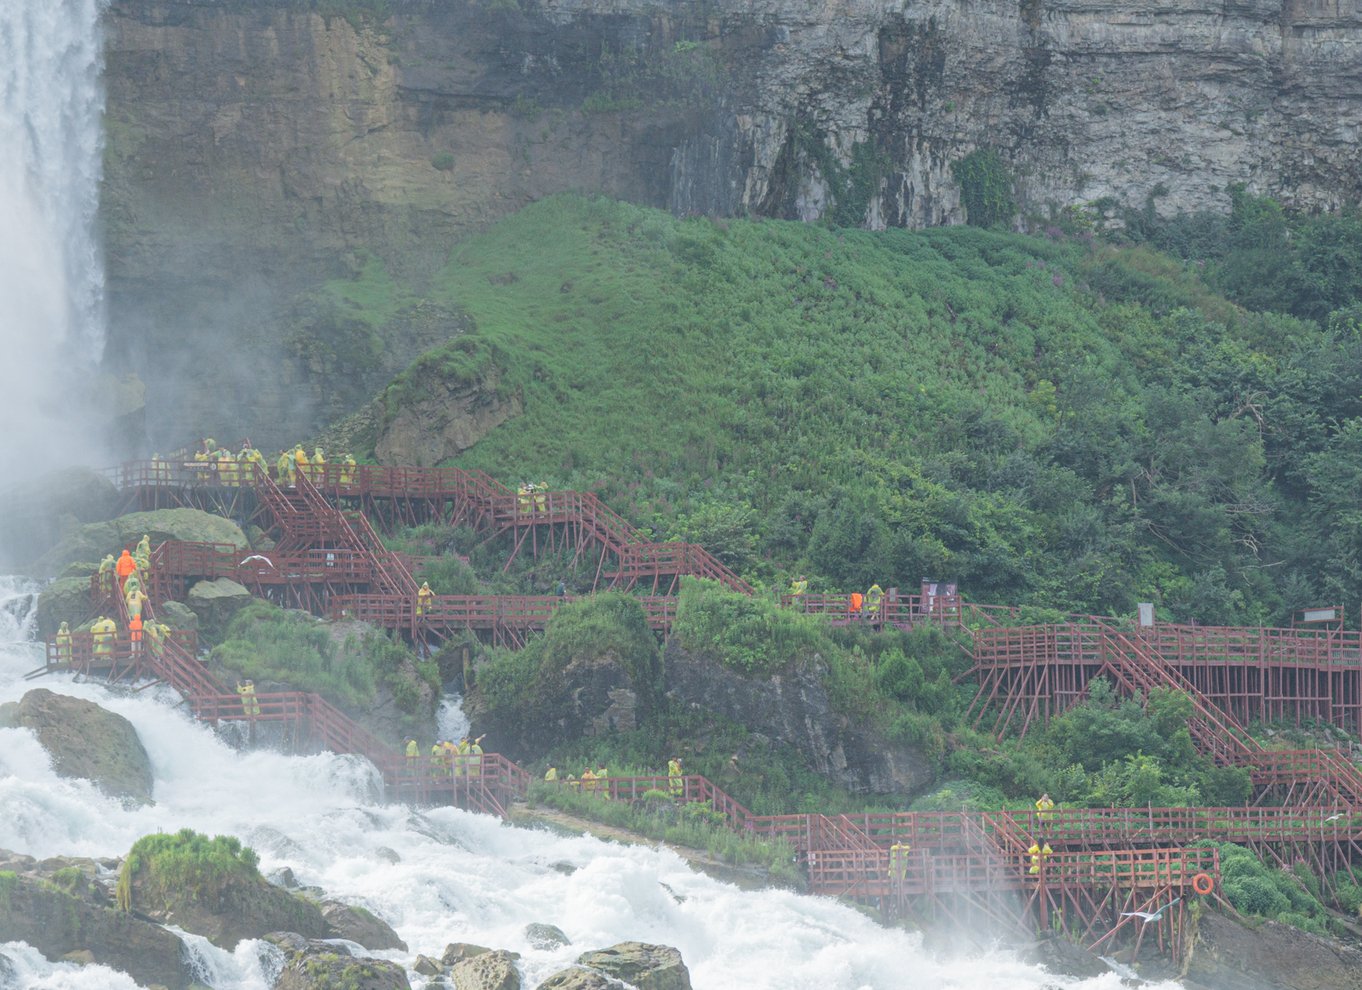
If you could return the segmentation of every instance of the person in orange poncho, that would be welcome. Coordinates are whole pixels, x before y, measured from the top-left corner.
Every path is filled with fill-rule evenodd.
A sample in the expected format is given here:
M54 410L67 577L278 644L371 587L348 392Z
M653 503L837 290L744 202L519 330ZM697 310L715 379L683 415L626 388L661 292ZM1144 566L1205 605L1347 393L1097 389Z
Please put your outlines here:
M115 570L118 578L121 591L128 577L136 571L136 564L128 549L125 548L116 563Z

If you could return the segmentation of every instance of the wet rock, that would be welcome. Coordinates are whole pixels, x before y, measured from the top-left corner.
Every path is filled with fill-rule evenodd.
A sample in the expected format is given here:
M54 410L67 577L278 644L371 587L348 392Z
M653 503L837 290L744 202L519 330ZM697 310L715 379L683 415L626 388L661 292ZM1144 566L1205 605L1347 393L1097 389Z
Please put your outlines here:
M524 931L527 939L534 948L546 950L572 944L570 940L558 927L548 924L535 922L527 925Z
M7 722L15 727L29 729L52 757L54 770L63 777L89 779L107 794L141 804L152 803L153 777L149 759L132 724L122 717L88 701L54 693L45 689L36 689L26 693Z
M97 562L79 576L59 578L46 586L38 598L35 615L38 633L41 638L48 639L54 635L62 620L71 623L72 630L84 624L91 615L90 574L98 567Z
M409 380L409 394L420 397L415 401L401 404L384 420L375 447L375 453L380 463L432 466L469 448L490 431L524 411L519 392L501 389L501 370L492 366L474 381L451 381L439 360L418 361L405 373Z
M211 639L215 640L221 637L232 617L253 600L249 590L239 583L226 577L210 581L199 581L192 586L187 597L188 606L198 618L201 630Z
M157 612L159 619L171 628L177 630L197 631L199 627L199 618L186 604L172 600L168 600L157 606Z
M269 883L259 872L249 850L229 847L235 841L222 837L210 840L187 829L173 835L146 836L133 846L120 877L120 900L126 907L156 921L174 925L204 937L217 946L232 951L242 939L261 938L272 932L290 932L309 938L332 938L333 930L313 901Z
M401 862L401 856L395 851L388 847L379 847L373 852L374 857L383 861L394 865Z
M275 990L410 990L410 984L402 967L390 961L355 957L328 943L302 939L286 934L273 934L268 939L286 952L286 962L274 986Z
M1064 938L1053 937L1043 939L1022 953L1025 958L1054 972L1080 979L1086 979L1101 976L1111 971L1109 966L1099 957Z
M585 953L578 957L577 964L631 984L641 990L691 990L689 974L678 950L668 946L631 942L625 942L606 949Z
M449 968L446 981L457 990L521 990L521 980L515 965L516 954L503 950L494 950L458 962Z
M226 543L242 548L249 545L242 529L230 520L195 509L179 508L132 513L110 520L83 525L65 534L55 547L41 557L34 565L36 573L57 574L71 561L100 561L108 552L116 555L125 546L136 543L143 534L149 535L152 547L168 539L196 542Z
M578 967L573 967L555 974L539 984L536 990L616 990L619 986L618 982L595 971Z
M490 952L490 948L468 943L448 943L441 957L441 964L447 968L451 967L462 961Z
M350 905L334 900L323 900L320 906L322 914L337 936L357 943L372 951L395 949L406 951L408 947L391 926L362 906Z
M747 677L704 656L690 654L674 641L667 645L664 664L668 696L684 706L706 710L747 727L751 732L770 738L776 747L799 752L809 768L853 793L906 795L920 790L933 781L933 761L917 748L889 742L862 725L853 723L834 709L826 689L826 671L817 659L801 667L766 677Z
M178 937L158 925L66 892L40 877L6 870L0 873L0 942L25 941L51 960L70 956L83 962L94 962L127 972L141 985L159 984L174 990L187 990L193 978L182 962L182 945Z
M425 955L418 955L412 967L415 972L421 975L430 977L437 976L443 973L444 969L439 962Z
M301 886L291 868L287 867L283 867L270 873L267 878L272 883L283 888L291 890L297 890Z
M1362 950L1276 922L1268 922L1252 927L1208 911L1197 922L1197 935L1186 968L1187 981L1212 990L1362 990Z

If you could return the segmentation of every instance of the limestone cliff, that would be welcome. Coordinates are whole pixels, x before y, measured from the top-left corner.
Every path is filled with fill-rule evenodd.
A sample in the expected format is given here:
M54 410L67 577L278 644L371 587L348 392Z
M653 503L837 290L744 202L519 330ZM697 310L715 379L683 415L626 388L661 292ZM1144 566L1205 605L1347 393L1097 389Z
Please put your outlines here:
M144 369L153 437L170 412L188 414L175 428L225 429L228 418L267 443L328 419L431 343L462 330L457 312L396 313L393 332L379 333L348 316L343 302L295 298L324 279L359 275L374 255L403 277L418 280L443 262L460 235L553 191L595 191L680 212L749 213L879 226L960 223L964 211L950 165L977 148L995 149L1009 170L1023 218L1041 224L1062 207L1108 198L1165 212L1226 207L1230 181L1314 209L1357 200L1362 172L1355 146L1362 121L1362 10L1342 0L925 0L334 0L326 17L305 0L114 0L107 15L108 141L105 208L114 335L111 361ZM344 380L317 371L344 367Z

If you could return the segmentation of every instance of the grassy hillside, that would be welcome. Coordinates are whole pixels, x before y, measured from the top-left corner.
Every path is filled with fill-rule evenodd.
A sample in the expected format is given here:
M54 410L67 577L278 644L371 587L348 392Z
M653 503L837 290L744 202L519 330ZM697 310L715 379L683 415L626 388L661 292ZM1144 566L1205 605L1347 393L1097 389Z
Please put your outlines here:
M454 378L492 362L524 397L525 414L495 430L460 460L502 478L597 490L616 508L660 536L699 539L751 578L776 582L805 569L815 590L955 579L973 599L1128 613L1136 601L1155 600L1167 618L1215 622L1284 621L1295 606L1357 599L1361 518L1353 505L1362 473L1362 345L1354 328L1240 310L1201 284L1194 265L1141 248L1120 249L1058 234L1042 239L963 228L873 232L775 222L689 220L614 202L563 197L538 203L458 248L427 292L434 302L466 312L474 329L419 362ZM390 410L414 398L422 376L408 371L383 396Z

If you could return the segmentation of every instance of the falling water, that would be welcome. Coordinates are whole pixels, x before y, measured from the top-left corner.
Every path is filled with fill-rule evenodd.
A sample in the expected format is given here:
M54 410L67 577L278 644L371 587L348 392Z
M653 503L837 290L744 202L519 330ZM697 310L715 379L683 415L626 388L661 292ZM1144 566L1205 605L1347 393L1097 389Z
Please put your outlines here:
M101 169L103 97L100 82L102 59L99 16L105 0L0 0L0 349L0 388L15 419L0 435L0 476L9 477L14 466L50 466L57 451L68 457L81 432L70 420L71 369L98 363L104 347L103 267L95 230Z

